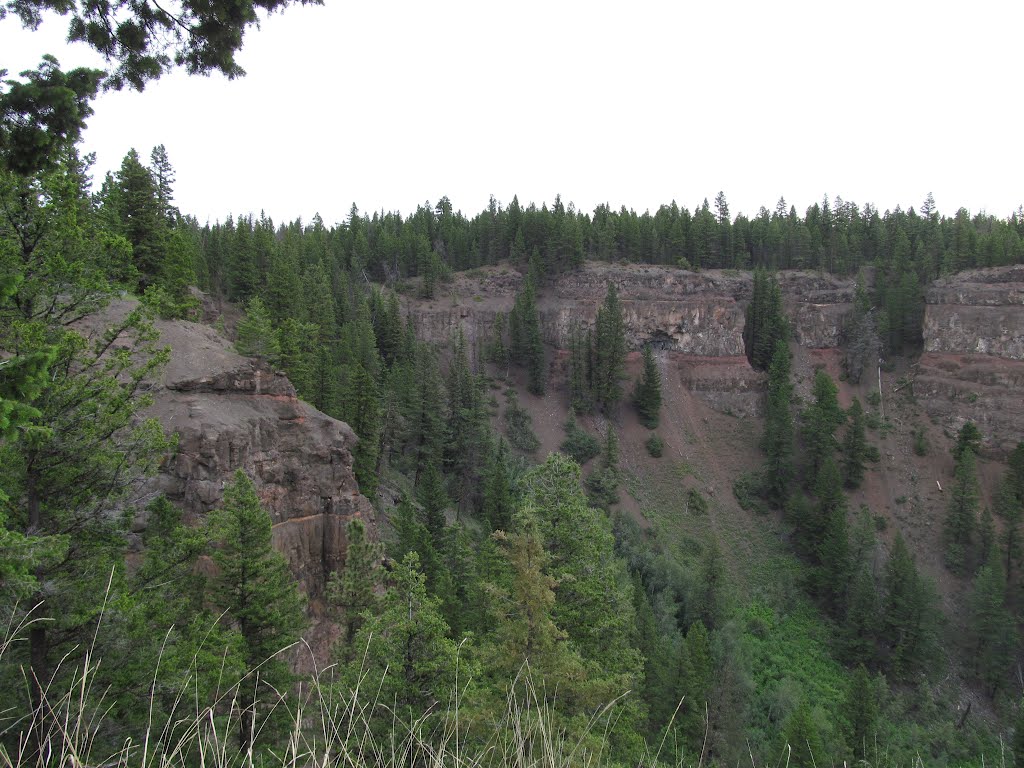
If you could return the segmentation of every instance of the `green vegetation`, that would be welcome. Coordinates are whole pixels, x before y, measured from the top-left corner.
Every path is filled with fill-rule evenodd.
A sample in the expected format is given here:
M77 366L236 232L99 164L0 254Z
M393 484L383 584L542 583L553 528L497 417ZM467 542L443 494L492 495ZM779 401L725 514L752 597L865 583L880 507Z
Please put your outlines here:
M582 466L601 453L601 443L579 426L574 410L570 408L569 417L565 425L566 438L560 446L560 450Z
M842 488L857 488L873 455L864 431L878 414L839 409L836 383L818 370L808 406L794 415L790 352L775 269L798 266L852 274L870 263L879 273L872 295L860 285L849 327L846 377L854 382L874 365L876 342L895 354L919 344L922 281L944 271L1021 259L1021 221L879 212L845 203L732 217L723 192L691 213L672 204L652 214L498 204L469 220L443 199L408 216L353 211L343 226L240 217L201 227L173 207L173 171L165 147L154 148L148 167L134 150L94 193L72 141L96 83L88 72L73 76L71 120L41 154L19 146L4 122L0 189L0 586L9 634L0 643L0 685L12 693L0 718L0 748L12 763L134 763L143 737L167 764L221 762L375 764L738 764L815 764L859 760L906 765L925 749L936 764L995 758L996 732L980 719L953 727L941 690L947 650L1001 715L1012 711L1024 518L1024 444L1013 451L990 510L982 510L976 462L983 435L970 423L957 436L943 541L948 567L970 587L962 646L947 642L935 591L900 535L876 541L881 509L852 514ZM291 658L307 618L293 578L271 543L271 521L252 478L236 472L204 526L186 527L182 511L161 496L133 509L131 490L175 448L158 423L144 418L147 385L169 356L156 346L151 316L188 317L195 285L246 307L235 346L286 371L301 398L353 427L352 466L361 491L378 503L382 543L359 518L346 525L346 561L309 600L335 624L332 680L298 674ZM616 286L609 282L593 328L571 330L567 395L580 414L600 410L609 420L599 441L569 416L562 450L536 465L520 455L540 448L528 413L510 389L502 424L509 442L495 435L484 361L502 375L515 363L538 398L551 388L537 302L546 280L590 257L735 269L757 266L744 336L751 364L768 372L763 469L731 483L738 503L759 515L730 516L719 473L697 463L621 461L616 419L625 393L626 331ZM459 332L439 349L421 341L388 282L436 298L451 270L506 260L525 271L514 305L475 350ZM662 393L656 360L648 346L632 399L644 427L658 427ZM87 335L79 321L129 294L143 296ZM42 90L69 78L52 65L32 87ZM646 450L661 457L664 440L651 433ZM598 458L584 483L579 465ZM11 88L0 106L10 115Z
M641 423L647 428L653 430L658 428L660 417L660 410L662 397L661 390L660 374L650 346L645 346L643 353L643 368L641 376L636 385L633 400L638 412Z

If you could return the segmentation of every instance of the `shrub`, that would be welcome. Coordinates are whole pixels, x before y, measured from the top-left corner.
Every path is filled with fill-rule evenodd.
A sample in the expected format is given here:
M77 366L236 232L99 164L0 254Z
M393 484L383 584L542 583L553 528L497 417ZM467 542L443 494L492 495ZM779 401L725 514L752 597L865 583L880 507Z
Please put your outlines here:
M531 453L539 449L540 443L532 429L532 420L528 412L520 406L514 392L510 390L509 402L504 415L506 426L506 434L512 446L522 451Z
M755 472L743 473L734 483L733 488L734 496L743 510L760 514L768 514L769 508L764 499L764 480L760 473Z
M915 454L922 457L927 455L929 450L929 446L925 430L923 427L918 427L914 433L913 449Z
M662 457L664 449L664 441L657 435L653 435L644 443L648 452L652 457L657 458Z
M599 454L601 447L599 441L580 427L575 418L571 417L565 426L567 437L560 447L561 451L572 458L582 466Z
M689 490L687 494L686 507L691 514L698 515L703 515L707 514L709 507L707 500L697 489L694 488Z

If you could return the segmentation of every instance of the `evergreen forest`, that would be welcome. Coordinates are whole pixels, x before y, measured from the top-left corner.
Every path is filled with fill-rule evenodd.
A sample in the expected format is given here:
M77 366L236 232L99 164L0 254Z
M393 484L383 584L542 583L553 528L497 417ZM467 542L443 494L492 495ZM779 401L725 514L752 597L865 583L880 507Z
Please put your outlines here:
M950 437L940 585L899 533L885 538L878 514L847 499L879 460L878 435L889 427L872 401L840 407L836 379L818 369L805 399L794 391L792 337L776 273L806 269L859 280L844 351L844 379L871 378L876 357L909 358L921 351L925 285L964 270L1024 263L1024 209L1004 219L964 209L943 215L929 194L919 209L883 211L828 197L799 213L783 200L753 216L732 215L724 192L689 209L670 202L653 212L511 202L463 216L445 196L408 214L352 211L343 223L281 221L246 213L203 224L175 206L175 170L166 146L126 154L118 170L98 180L77 140L100 74L63 73L52 62L2 95L0 194L0 608L0 765L401 765L925 765L1024 765L1024 709L1020 701L1024 441L1010 453L987 497L982 491L983 435L971 421ZM622 299L610 281L592 326L575 328L565 358L566 379L554 381L538 305L553 280L594 261L753 273L743 341L750 364L765 377L764 419L757 436L759 463L728 488L756 524L777 521L786 531L760 592L747 592L731 576L729 545L709 533L676 541L624 511L639 490L623 457L624 423L640 423L650 457L660 457L666 396L656 348L643 346L631 377ZM351 427L353 476L384 522L376 533L357 518L347 523L345 564L330 575L317 622L331 629L327 664L309 669L310 604L278 551L254 479L240 469L225 483L215 512L196 521L162 495L136 493L177 449L177 438L146 412L171 351L161 346L157 322L195 322L210 305L223 311L215 326L241 353L287 375L300 399ZM497 264L522 276L513 305L475 345L458 331L443 345L423 340L404 300L441 300L455 275ZM561 450L543 456L528 405L539 397L565 408ZM135 86L170 67L171 59L149 56L145 34L111 77ZM189 44L175 61L195 71L235 71L229 28L219 51ZM667 489L696 521L712 515L717 501L680 479ZM81 37L114 47L98 7L81 18ZM970 617L951 615L942 602L951 585L968 598ZM65 98L52 112L23 106L55 90ZM143 28L159 34L160 15Z

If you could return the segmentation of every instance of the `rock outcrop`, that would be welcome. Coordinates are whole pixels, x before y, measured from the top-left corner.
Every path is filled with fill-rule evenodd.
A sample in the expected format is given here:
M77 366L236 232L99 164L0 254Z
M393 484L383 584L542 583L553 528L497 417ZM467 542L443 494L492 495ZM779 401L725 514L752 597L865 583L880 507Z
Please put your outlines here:
M730 270L709 270L698 273L670 267L589 263L582 269L562 274L540 292L538 307L544 340L554 348L567 349L573 329L592 327L609 283L616 284L625 322L628 347L635 350L652 341L661 348L693 356L710 358L744 356L745 307L752 295L752 275ZM498 312L508 312L522 283L522 275L507 268L489 268L459 275L445 297L432 301L406 300L407 308L421 338L434 343L446 343L460 327L471 347L488 336ZM792 321L797 342L808 347L833 347L839 345L843 317L849 310L853 298L854 282L811 272L786 272L779 275L786 311Z
M977 423L984 437L984 447L995 456L1003 456L1024 438L1024 291L1024 266L1016 266L970 271L934 282L927 292L924 322L924 353L920 358L914 384L915 395L933 420L955 433L968 419Z
M574 329L593 327L610 282L616 285L625 323L627 347L637 351L650 342L668 354L676 356L686 385L719 410L743 415L759 411L764 377L751 369L746 360L743 335L746 306L753 292L752 274L733 270L690 271L664 266L589 263L581 269L562 274L543 287L537 300L543 339L555 349L567 349ZM421 339L444 345L461 328L471 349L476 349L490 337L497 314L510 312L523 277L507 267L492 267L458 275L443 297L432 301L406 299L405 306ZM785 309L799 344L814 348L836 347L841 341L843 319L853 303L854 281L808 272L787 272L779 274Z
M188 322L158 322L162 343L172 347L171 360L151 389L155 401L147 414L159 418L167 430L178 434L178 448L144 490L149 494L164 493L195 522L221 502L224 487L239 467L248 473L272 519L274 548L283 553L307 595L315 615L329 574L342 564L346 547L345 526L351 518L360 517L373 527L373 508L359 492L352 470L351 449L357 439L349 427L299 400L289 380L260 361L238 355L212 328Z

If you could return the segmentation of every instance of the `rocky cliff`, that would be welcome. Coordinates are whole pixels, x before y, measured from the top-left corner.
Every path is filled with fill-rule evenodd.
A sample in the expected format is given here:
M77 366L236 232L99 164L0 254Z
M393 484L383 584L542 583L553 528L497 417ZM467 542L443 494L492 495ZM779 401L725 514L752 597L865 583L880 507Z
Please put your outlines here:
M652 342L674 360L684 384L720 410L744 415L759 411L763 376L752 370L746 360L743 337L746 306L753 292L752 274L730 270L710 270L697 273L671 267L591 263L579 270L563 274L541 288L538 307L544 340L556 349L567 349L574 328L593 327L609 283L616 284L626 326L627 345L635 351ZM523 277L510 268L496 267L459 274L442 297L431 301L406 299L405 304L422 339L444 345L461 327L471 349L487 340L497 314L510 311ZM850 310L854 287L853 281L807 272L787 272L779 275L785 306L799 344L814 348L836 347L840 342L843 316Z
M144 490L148 494L164 493L195 521L220 504L224 486L239 467L249 474L273 523L273 546L285 555L309 599L314 616L319 612L326 578L344 562L346 522L358 516L374 527L373 508L359 493L352 471L351 449L357 439L349 427L300 401L288 379L259 361L237 355L228 342L208 326L175 321L158 323L162 343L172 347L172 359L152 388L154 403L148 414L159 418L167 430L178 433L178 449Z
M913 392L933 420L954 433L967 420L977 422L985 438L985 446L994 456L1002 456L1024 437L1024 266L1017 266L969 271L934 282L927 291L924 321L924 353L919 359Z
M753 291L751 274L728 270L710 270L697 273L670 267L589 263L581 270L565 273L541 289L538 304L544 341L556 348L566 349L573 327L592 327L609 283L616 284L626 323L627 345L635 350L652 341L664 349L696 357L732 357L744 355L743 332L746 305ZM422 339L445 344L460 327L471 344L486 338L498 313L510 311L523 276L507 268L487 268L458 275L443 296L431 301L406 299L406 306ZM785 305L800 344L818 349L839 345L842 319L852 303L854 282L810 272L787 272L779 274Z

